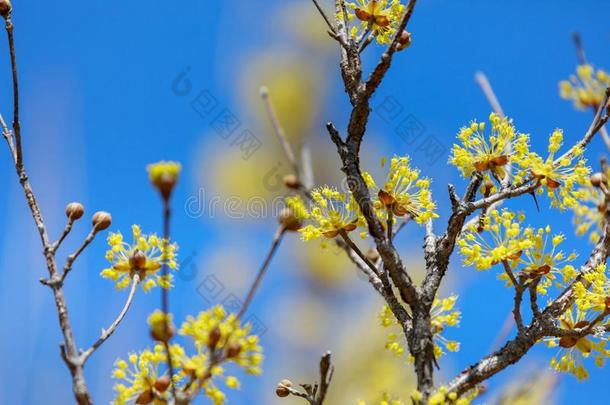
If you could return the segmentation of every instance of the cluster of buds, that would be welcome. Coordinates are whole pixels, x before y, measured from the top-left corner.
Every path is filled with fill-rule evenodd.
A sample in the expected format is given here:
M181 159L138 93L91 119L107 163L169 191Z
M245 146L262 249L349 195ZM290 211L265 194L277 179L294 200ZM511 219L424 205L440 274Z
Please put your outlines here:
M101 231L109 228L112 222L112 217L110 213L103 211L98 211L93 214L92 219L92 225L96 231ZM79 202L72 202L66 205L65 214L69 221L72 222L76 221L83 217L84 213L84 206Z

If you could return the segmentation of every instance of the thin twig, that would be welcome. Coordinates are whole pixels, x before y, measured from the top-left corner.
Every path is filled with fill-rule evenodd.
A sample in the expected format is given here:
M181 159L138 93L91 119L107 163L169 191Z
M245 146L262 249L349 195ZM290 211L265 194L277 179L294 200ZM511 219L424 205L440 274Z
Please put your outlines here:
M163 239L164 251L166 255L169 246L170 240L170 225L171 215L170 198L169 194L163 196ZM170 310L169 305L169 288L161 288L161 307L164 317L164 327L166 336L170 336L171 328L169 317ZM163 345L167 356L170 381L174 382L175 369L169 343L169 339L163 339ZM162 267L162 276L165 281L168 282L169 272L167 260L164 260ZM174 398L177 398L175 384L171 383L171 390Z
M8 40L12 71L13 93L13 127L16 145L16 164L18 168L23 167L21 134L19 118L19 90L16 57L14 38L14 26L9 16L6 20L6 28Z
M261 87L260 94L265 106L268 115L274 129L274 131L283 149L285 154L293 168L294 174L299 178L299 166L291 146L287 139L285 132L279 120L270 98L269 91L266 87Z
M275 233L272 244L262 264L252 285L249 290L247 295L236 317L238 322L246 312L254 297L278 248L286 231L285 227L280 226Z
M91 347L83 352L80 356L80 361L84 364L93 353L96 350L113 334L123 320L129 309L133 301L140 279L138 274L133 276L131 288L126 301L121 311L117 317L107 329L103 329L101 335L95 343L93 343Z
M336 34L336 30L335 28L328 17L323 9L317 0L312 0L316 8L326 23L331 33Z
M60 278L60 283L64 282L68 274L72 269L75 261L80 255L94 239L98 232L97 225L94 225L92 229L86 238L81 245L73 254L69 255L64 266L63 272Z
M52 249L52 250L54 254L71 231L75 220L70 217L67 222L65 227L59 239L53 244Z

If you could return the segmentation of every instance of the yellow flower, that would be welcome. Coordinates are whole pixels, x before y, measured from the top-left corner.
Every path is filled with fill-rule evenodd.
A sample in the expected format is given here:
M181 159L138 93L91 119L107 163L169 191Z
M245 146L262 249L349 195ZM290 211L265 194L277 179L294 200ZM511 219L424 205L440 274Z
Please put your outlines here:
M548 157L545 159L533 152L529 153L526 158L522 159L519 163L525 170L530 170L532 175L537 181L539 186L538 191L540 195L543 191L543 187L547 189L547 193L551 200L551 205L560 209L571 208L576 206L580 193L576 186L579 185L583 186L587 184L591 170L586 164L583 154L582 148L575 146L564 155L555 163L555 154L560 148L563 142L563 130L557 129L551 135L549 139Z
M478 123L474 121L468 126L462 128L457 136L462 145L454 144L449 162L458 168L464 177L469 177L475 172L485 173L490 172L497 178L501 180L505 178L507 164L520 161L529 152L529 139L526 134L518 133L511 121L507 118L501 119L496 113L491 113L489 119L491 126L491 132L489 136L485 136L485 123Z
M482 222L482 229L472 223L462 234L457 243L464 258L464 265L468 266L475 265L477 270L486 270L499 263L506 261L514 267L524 250L532 246L533 241L523 237L521 224L525 218L522 214L517 215L509 210L505 209L500 212L493 210L486 215Z
M461 312L453 309L457 300L457 295L453 295L443 299L436 298L431 309L431 324L434 342L434 347L435 357L439 358L445 353L444 349L451 352L455 352L459 351L459 342L446 339L443 334L446 327L455 327L459 325ZM406 350L400 341L401 337L396 333L390 333L387 338L385 348L398 356L402 356ZM379 315L379 319L382 326L386 328L392 327L399 324L389 307L386 304ZM408 360L413 361L410 355Z
M351 194L347 195L327 186L312 190L311 194L313 203L313 207L307 215L313 223L304 227L299 230L304 241L311 240L319 238L323 236L327 238L333 238L337 236L342 232L348 233L354 230L359 226L365 226L365 221L361 214L358 206Z
M562 288L576 277L577 273L576 269L569 263L575 260L578 254L574 253L567 255L558 247L565 239L564 234L558 234L552 235L550 225L543 228L535 229L531 227L527 227L523 233L524 239L530 241L530 246L524 250L517 264L521 270L521 274L531 280L540 278L537 288L538 292L542 294L546 294L549 287L554 283L557 288ZM500 278L508 279L505 273ZM556 275L561 275L562 279L558 280Z
M603 99L606 88L610 86L610 75L601 69L596 70L593 66L586 64L577 66L576 74L570 76L569 80L564 80L559 83L560 93L561 98L573 101L575 108L579 109L592 108L598 109Z
M346 2L346 4L353 13L348 12L348 18L351 22L355 17L361 21L360 26L356 26L352 28L352 35L355 39L360 33L364 33L370 30L376 38L379 44L390 44L400 23L404 8L399 0L358 0L355 2ZM342 14L338 17L342 18Z
M391 159L389 171L385 182L382 188L378 187L371 175L365 172L363 176L367 185L371 189L371 193L377 196L377 200L374 203L378 214L382 219L386 219L390 210L397 217L409 216L414 219L417 223L422 224L426 223L429 219L439 217L434 212L436 206L432 198L430 190L430 180L427 178L420 178L420 171L409 166L410 159L407 156L401 157L396 156Z
M588 373L584 365L584 360L592 355L594 356L596 365L601 367L605 359L610 356L610 350L606 349L607 338L595 335L590 335L580 338L571 337L567 336L559 338L549 338L545 339L547 346L554 348L559 346L559 352L551 359L551 365L556 371L571 373L580 380L588 378ZM587 312L581 310L576 306L567 310L558 321L558 325L561 329L570 330L587 327L590 323Z
M171 383L166 368L166 363L167 359L163 345L155 345L154 350L146 349L138 353L130 353L127 360L118 359L115 363L115 367L112 374L117 381L114 387L116 394L113 404L118 405L123 405L135 403L143 403L157 405L166 404L169 398L170 388Z
M248 324L241 327L234 314L227 314L222 306L215 306L209 310L202 312L196 317L189 316L179 330L180 335L192 338L194 344L197 349L198 353L195 357L182 359L183 368L186 374L195 376L200 379L207 369L200 367L201 363L205 364L208 359L201 355L210 349L222 354L226 361L234 362L250 374L258 375L262 372L260 366L263 360L262 349L259 344L258 336L250 334L252 326Z
M578 308L582 311L592 311L606 313L610 313L610 280L606 273L606 265L602 263L594 270L585 274L584 279L586 286L581 282L577 283L574 290L576 298L575 303Z
M589 239L592 243L597 243L600 239L603 227L606 203L606 199L605 194L600 187L607 187L607 180L604 179L602 183L598 186L593 185L590 180L578 190L578 200L575 206L571 207L574 213L574 222L576 229L576 234L582 236L590 232ZM606 179L610 173L604 173Z
M111 263L111 267L104 269L101 273L102 277L115 281L118 289L126 288L130 283L131 279L137 274L140 278L144 290L148 291L157 285L166 289L171 287L171 274L164 278L159 271L165 263L171 270L177 270L176 253L177 245L168 243L153 234L142 234L139 225L132 225L133 240L131 244L124 241L123 236L120 232L108 234L108 243L110 248L106 253L106 259Z

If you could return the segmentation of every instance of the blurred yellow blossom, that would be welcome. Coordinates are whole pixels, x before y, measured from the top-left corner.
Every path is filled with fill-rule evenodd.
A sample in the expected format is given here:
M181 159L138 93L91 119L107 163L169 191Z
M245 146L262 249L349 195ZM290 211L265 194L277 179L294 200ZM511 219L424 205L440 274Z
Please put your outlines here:
M569 79L559 82L560 96L564 99L573 101L575 108L583 109L592 107L596 109L599 107L603 99L605 90L610 86L610 75L602 69L595 69L590 63L577 66L575 75L571 75Z

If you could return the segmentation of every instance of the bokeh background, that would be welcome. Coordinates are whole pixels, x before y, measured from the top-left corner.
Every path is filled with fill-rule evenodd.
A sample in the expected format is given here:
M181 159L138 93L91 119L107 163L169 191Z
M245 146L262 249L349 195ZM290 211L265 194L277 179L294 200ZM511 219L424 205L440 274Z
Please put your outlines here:
M162 159L180 160L185 170L174 198L173 236L180 245L181 272L171 296L176 319L243 295L269 245L276 225L268 205L260 205L284 194L277 180L289 170L265 116L258 92L262 84L269 88L287 133L297 150L310 149L317 182L341 185L339 163L322 124L329 120L344 129L349 108L337 70L337 49L308 0L275 0L103 2L16 0L14 19L22 96L22 122L26 164L52 236L63 229L65 203L75 200L83 202L89 215L100 208L113 213L112 229L128 233L131 223L140 224L145 231L161 231L161 205L146 179L145 164ZM406 153L434 181L433 190L441 216L435 227L440 233L448 214L447 182L464 185L457 172L445 163L457 129L473 118L486 119L491 109L473 79L475 71L483 70L489 77L504 108L520 130L531 134L533 146L545 150L549 132L560 126L570 142L580 137L589 125L591 114L574 111L571 104L558 98L557 82L575 71L576 58L570 35L575 29L582 34L588 58L599 67L610 67L610 3L603 1L460 1L422 0L412 20L413 46L396 58L391 72L377 93L364 149L364 165L375 173L381 156ZM406 399L414 383L403 360L383 350L384 334L375 318L382 304L341 253L302 243L292 234L280 250L249 314L262 329L266 359L262 378L246 377L241 390L229 393L230 404L291 404L299 401L274 397L274 385L282 378L305 382L315 379L318 357L326 350L333 350L337 367L329 404L353 404L358 398L374 402L384 390ZM0 157L0 404L72 403L69 378L58 352L60 336L51 293L36 281L46 274L39 241L5 147ZM447 337L462 341L461 352L442 358L439 379L445 381L492 349L511 309L512 298L493 272L481 273L462 268L456 256L443 293L457 293L463 316L461 327L447 332ZM533 350L525 360L490 381L488 392L475 403L498 403L508 390L513 393L530 380L528 403L587 404L609 396L608 371L591 367L591 378L582 383L546 371L553 352L543 347ZM66 287L71 318L79 345L88 346L117 314L126 296L97 274L104 268L105 240L101 235L78 261ZM111 368L115 358L150 345L145 319L160 301L157 292L141 294L119 330L91 359L87 368L89 387L98 404L112 399ZM569 236L566 247L586 254L591 245L573 235L570 214L550 210L545 199L538 214L529 200L509 206L529 209L534 225L548 223ZM421 229L412 224L399 237L398 244L414 274L422 268ZM4 39L0 47L0 111L10 118L11 98L8 55ZM90 230L88 220L78 223L59 255L65 258ZM247 160L235 138L246 129L262 144ZM422 125L417 140L402 138L397 125L409 116ZM240 123L234 134L219 131L214 119L229 112ZM607 153L598 139L587 154L594 163ZM433 138L444 151L432 157L420 145ZM364 58L369 69L382 49L371 45ZM386 101L396 106L391 115L383 114ZM193 100L207 100L206 110Z

